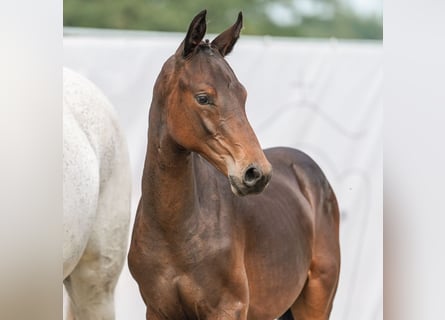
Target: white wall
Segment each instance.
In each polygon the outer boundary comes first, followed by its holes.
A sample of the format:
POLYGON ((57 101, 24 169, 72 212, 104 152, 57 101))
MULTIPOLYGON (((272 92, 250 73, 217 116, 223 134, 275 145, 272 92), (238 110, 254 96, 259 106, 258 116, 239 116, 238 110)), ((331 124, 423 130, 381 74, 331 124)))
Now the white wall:
MULTIPOLYGON (((380 100, 382 80, 382 45, 377 42, 341 42, 334 40, 315 41, 242 36, 228 60, 240 80, 248 90, 247 115, 263 147, 282 145, 301 149, 314 158, 324 171, 336 192, 342 213, 341 230, 342 265, 340 281, 331 320, 368 320, 383 319, 382 177, 382 106, 380 100)), ((100 87, 115 105, 128 138, 133 174, 133 217, 140 194, 140 183, 147 138, 148 113, 153 85, 163 63, 174 51, 184 35, 122 32, 117 34, 105 32, 75 32, 64 37, 64 61, 66 66, 86 76, 100 87)), ((117 319, 145 319, 145 309, 136 284, 125 266, 116 291, 117 319)))

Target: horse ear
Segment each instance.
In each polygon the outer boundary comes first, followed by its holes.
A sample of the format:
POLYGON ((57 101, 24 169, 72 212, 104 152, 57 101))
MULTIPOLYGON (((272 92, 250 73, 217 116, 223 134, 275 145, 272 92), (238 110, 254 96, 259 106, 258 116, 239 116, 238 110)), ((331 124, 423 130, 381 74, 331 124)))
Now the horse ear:
POLYGON ((207 10, 203 10, 195 16, 190 25, 187 33, 183 43, 183 57, 188 56, 203 39, 206 31, 206 16, 207 10))
POLYGON ((242 12, 239 12, 239 14, 235 24, 215 38, 211 43, 218 49, 222 56, 225 56, 231 52, 235 44, 239 37, 243 24, 243 19, 242 12))

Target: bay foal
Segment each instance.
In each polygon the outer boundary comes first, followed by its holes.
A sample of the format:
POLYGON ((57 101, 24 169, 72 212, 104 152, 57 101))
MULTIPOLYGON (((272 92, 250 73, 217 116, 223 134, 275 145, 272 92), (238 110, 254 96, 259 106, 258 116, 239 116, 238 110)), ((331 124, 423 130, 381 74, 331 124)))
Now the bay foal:
POLYGON ((192 21, 186 36, 174 55, 166 61, 155 84, 149 118, 148 146, 142 181, 142 195, 137 212, 129 255, 130 271, 137 282, 147 307, 147 319, 241 319, 270 320, 281 316, 285 319, 328 319, 337 285, 340 261, 338 236, 339 212, 334 193, 319 167, 306 155, 299 151, 286 148, 274 148, 263 152, 245 114, 246 90, 238 80, 224 58, 233 48, 242 27, 241 12, 235 24, 212 41, 202 41, 206 30, 206 11, 202 11, 192 21))

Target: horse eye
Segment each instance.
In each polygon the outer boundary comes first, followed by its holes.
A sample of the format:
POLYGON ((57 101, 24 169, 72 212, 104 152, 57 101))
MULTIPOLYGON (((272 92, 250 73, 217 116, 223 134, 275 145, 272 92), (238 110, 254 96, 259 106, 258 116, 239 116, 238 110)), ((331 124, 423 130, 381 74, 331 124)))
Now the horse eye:
POLYGON ((210 101, 208 96, 204 94, 201 94, 196 96, 196 99, 199 104, 204 105, 210 104, 210 101))

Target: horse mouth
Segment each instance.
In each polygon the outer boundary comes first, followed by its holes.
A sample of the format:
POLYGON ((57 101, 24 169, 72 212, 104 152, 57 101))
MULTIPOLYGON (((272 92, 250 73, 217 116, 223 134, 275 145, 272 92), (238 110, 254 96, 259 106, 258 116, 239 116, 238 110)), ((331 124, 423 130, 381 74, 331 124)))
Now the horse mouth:
POLYGON ((253 186, 247 186, 238 178, 234 176, 228 176, 231 188, 231 190, 235 195, 240 196, 245 196, 251 194, 256 194, 260 193, 266 188, 269 183, 270 177, 265 176, 253 186))
POLYGON ((229 176, 229 180, 231 188, 231 190, 235 195, 240 196, 245 196, 246 194, 246 193, 242 191, 240 187, 236 184, 231 176, 229 176))

